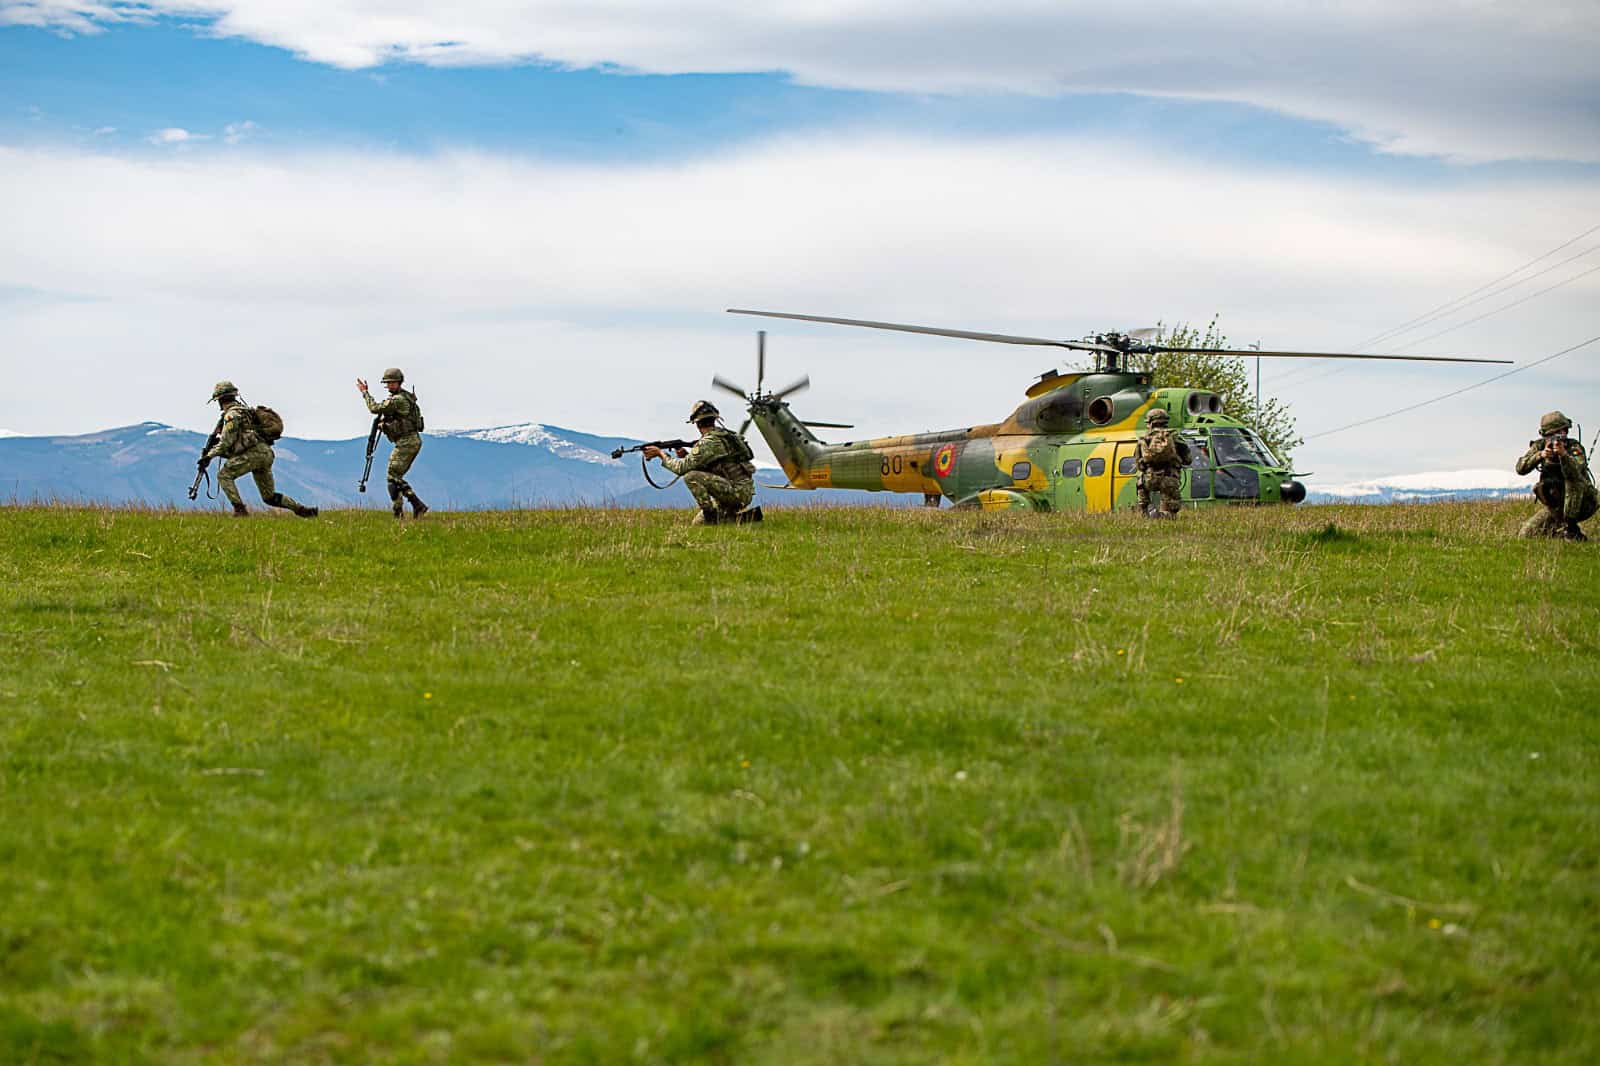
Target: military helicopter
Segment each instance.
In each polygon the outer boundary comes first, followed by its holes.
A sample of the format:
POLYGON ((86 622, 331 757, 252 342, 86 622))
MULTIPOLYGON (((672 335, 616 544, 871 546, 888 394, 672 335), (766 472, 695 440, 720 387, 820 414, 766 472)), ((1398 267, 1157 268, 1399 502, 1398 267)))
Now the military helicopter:
POLYGON ((808 376, 779 391, 764 391, 764 333, 758 347, 757 388, 750 392, 716 375, 712 386, 738 396, 749 409, 741 434, 754 422, 783 468, 790 489, 844 488, 922 494, 926 506, 937 507, 947 498, 960 508, 1103 512, 1136 505, 1136 444, 1153 409, 1167 410, 1171 427, 1189 443, 1192 461, 1181 477, 1183 503, 1194 507, 1232 503, 1299 503, 1307 489, 1250 426, 1223 410, 1221 397, 1202 389, 1152 387, 1150 374, 1132 368, 1130 356, 1195 351, 1244 357, 1357 359, 1446 363, 1510 363, 1500 359, 1281 351, 1195 349, 1154 343, 1158 329, 1100 333, 1083 340, 1059 340, 845 318, 728 308, 733 313, 1092 353, 1092 368, 1079 371, 1046 370, 1026 390, 1026 400, 1001 422, 959 429, 831 444, 816 438, 809 427, 839 424, 802 422, 790 410, 786 398, 810 386, 808 376))

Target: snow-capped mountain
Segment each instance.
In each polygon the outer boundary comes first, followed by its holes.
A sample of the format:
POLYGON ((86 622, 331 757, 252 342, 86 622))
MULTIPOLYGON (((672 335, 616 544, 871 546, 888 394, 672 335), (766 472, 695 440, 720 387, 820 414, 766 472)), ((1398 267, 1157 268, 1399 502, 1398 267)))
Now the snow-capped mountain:
POLYGON ((1510 469, 1471 469, 1393 475, 1342 484, 1319 485, 1313 482, 1309 486, 1308 503, 1344 502, 1369 503, 1423 502, 1450 499, 1511 498, 1526 496, 1531 492, 1534 479, 1520 476, 1510 469))
POLYGON ((431 435, 441 437, 456 437, 497 443, 520 444, 543 448, 561 457, 591 463, 621 466, 622 460, 610 458, 609 450, 601 451, 570 439, 571 431, 555 429, 534 423, 477 429, 444 430, 431 435))
MULTIPOLYGON (((610 451, 639 442, 625 438, 607 437, 537 423, 425 433, 422 454, 407 479, 437 509, 480 509, 555 506, 688 507, 692 502, 684 487, 659 492, 645 485, 636 454, 613 460, 610 451)), ((186 498, 205 435, 151 421, 89 434, 69 436, 6 436, 0 443, 0 503, 42 501, 167 505, 185 509, 223 507, 221 501, 186 498)), ((365 436, 343 440, 315 440, 285 437, 276 446, 275 478, 283 492, 320 507, 387 507, 384 471, 390 445, 380 440, 366 494, 356 491, 364 463, 365 436)), ((815 492, 764 492, 759 496, 765 506, 841 503, 903 504, 912 499, 838 489, 815 492)), ((768 467, 757 474, 758 484, 782 484, 782 472, 768 467)), ((247 503, 255 504, 254 487, 240 483, 247 503)))

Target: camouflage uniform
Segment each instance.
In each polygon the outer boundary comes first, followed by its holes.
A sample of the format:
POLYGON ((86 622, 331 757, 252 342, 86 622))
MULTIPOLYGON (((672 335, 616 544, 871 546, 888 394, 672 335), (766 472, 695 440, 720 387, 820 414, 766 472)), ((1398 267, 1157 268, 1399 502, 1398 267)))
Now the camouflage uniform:
POLYGON ((1516 472, 1523 476, 1537 471, 1540 477, 1533 493, 1542 507, 1525 522, 1520 531, 1522 537, 1554 537, 1577 540, 1585 539, 1579 524, 1593 516, 1600 507, 1600 497, 1589 471, 1587 457, 1579 440, 1564 439, 1559 453, 1552 459, 1546 459, 1544 451, 1552 435, 1559 436, 1573 424, 1559 410, 1544 415, 1540 423, 1541 438, 1531 441, 1528 449, 1516 463, 1516 472))
MULTIPOLYGON (((420 431, 420 409, 414 394, 401 389, 381 401, 374 400, 369 392, 363 391, 362 395, 369 411, 382 418, 380 428, 393 445, 386 473, 388 491, 394 515, 398 518, 403 514, 402 496, 411 503, 414 517, 419 517, 430 509, 417 495, 405 477, 423 446, 420 431)), ((399 369, 389 368, 383 374, 381 381, 402 382, 405 378, 399 369)))
MULTIPOLYGON (((754 465, 743 457, 749 454, 748 445, 734 432, 724 427, 718 427, 704 434, 682 459, 663 454, 661 463, 671 473, 681 476, 700 508, 694 520, 698 524, 733 517, 749 505, 754 497, 754 465)), ((704 419, 702 412, 709 411, 711 417, 717 417, 716 408, 702 400, 691 414, 690 423, 704 419)))
MULTIPOLYGON (((1146 438, 1140 438, 1137 444, 1137 463, 1139 474, 1136 489, 1136 509, 1141 515, 1150 516, 1152 493, 1159 495, 1161 502, 1160 514, 1170 518, 1179 512, 1181 505, 1181 470, 1191 461, 1191 451, 1181 438, 1174 435, 1174 445, 1178 454, 1178 461, 1154 464, 1145 459, 1146 438)), ((1167 428, 1169 419, 1166 411, 1156 408, 1146 418, 1150 429, 1167 428)))
POLYGON ((314 517, 318 512, 316 508, 303 506, 293 499, 276 491, 272 468, 275 457, 272 447, 258 435, 250 408, 240 401, 236 392, 228 382, 220 382, 214 392, 213 399, 228 398, 221 417, 221 431, 216 443, 203 457, 204 461, 219 456, 225 461, 217 474, 217 486, 233 507, 234 513, 241 516, 249 513, 236 486, 236 479, 247 473, 251 474, 263 502, 269 506, 290 510, 300 517, 314 517))

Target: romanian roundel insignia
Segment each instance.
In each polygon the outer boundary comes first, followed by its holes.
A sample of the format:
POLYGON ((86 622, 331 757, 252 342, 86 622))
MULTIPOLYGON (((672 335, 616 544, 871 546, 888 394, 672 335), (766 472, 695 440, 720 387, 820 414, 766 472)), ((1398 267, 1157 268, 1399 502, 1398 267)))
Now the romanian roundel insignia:
POLYGON ((953 468, 955 456, 955 446, 951 444, 946 444, 937 451, 934 460, 934 473, 941 478, 947 477, 953 468))

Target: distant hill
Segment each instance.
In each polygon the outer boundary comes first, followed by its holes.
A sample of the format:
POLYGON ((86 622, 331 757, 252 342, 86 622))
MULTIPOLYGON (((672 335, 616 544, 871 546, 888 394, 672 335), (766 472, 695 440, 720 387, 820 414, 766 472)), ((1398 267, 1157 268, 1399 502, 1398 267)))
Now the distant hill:
MULTIPOLYGON (((688 507, 691 499, 681 484, 663 493, 644 484, 636 454, 613 461, 610 450, 639 442, 534 423, 427 433, 423 453, 409 478, 423 498, 439 509, 467 510, 567 506, 688 507)), ((32 437, 0 432, 0 501, 52 501, 216 508, 220 502, 185 498, 204 435, 151 421, 84 435, 32 437)), ((365 436, 343 440, 282 439, 276 449, 275 476, 283 492, 320 507, 387 507, 383 473, 389 445, 381 441, 366 495, 356 492, 364 457, 365 436)), ((1387 476, 1359 482, 1310 486, 1307 503, 1359 502, 1376 504, 1527 496, 1533 483, 1509 470, 1465 470, 1387 476)), ((785 480, 779 469, 757 471, 758 499, 765 507, 824 505, 919 506, 920 496, 847 490, 790 491, 772 488, 785 480)), ((253 484, 244 488, 246 502, 255 503, 253 484)))
POLYGON ((1410 503, 1452 500, 1516 498, 1530 496, 1534 479, 1517 476, 1511 469, 1471 469, 1458 471, 1443 471, 1393 475, 1357 482, 1309 487, 1307 503, 1410 503))
MULTIPOLYGON (((644 483, 636 454, 613 461, 610 451, 639 442, 532 423, 426 434, 423 452, 408 479, 430 504, 441 511, 564 506, 687 507, 692 503, 685 487, 658 492, 644 483)), ((153 421, 83 435, 34 437, 6 435, 0 441, 0 500, 19 502, 82 502, 208 508, 223 506, 204 497, 191 503, 185 494, 205 435, 153 421)), ((381 440, 366 495, 357 493, 367 438, 314 440, 286 437, 277 443, 274 475, 282 492, 319 507, 388 507, 383 471, 390 445, 381 440)), ((758 488, 758 500, 766 507, 825 503, 899 505, 920 503, 920 498, 843 490, 800 492, 758 488)), ((781 470, 758 470, 757 486, 783 483, 781 470)), ((256 503, 253 483, 242 488, 247 503, 256 503)))

